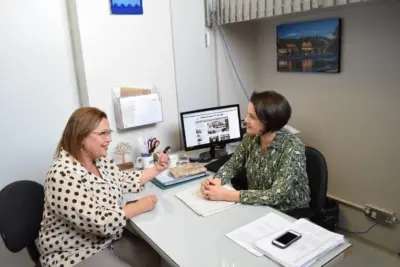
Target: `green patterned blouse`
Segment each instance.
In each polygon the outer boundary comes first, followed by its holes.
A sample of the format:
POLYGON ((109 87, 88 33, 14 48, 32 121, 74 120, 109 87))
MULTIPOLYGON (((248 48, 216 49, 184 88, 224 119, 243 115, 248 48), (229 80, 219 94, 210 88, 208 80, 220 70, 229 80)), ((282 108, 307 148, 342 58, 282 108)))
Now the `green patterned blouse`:
POLYGON ((305 147, 301 140, 296 136, 285 129, 283 129, 277 132, 272 144, 266 151, 265 155, 261 155, 260 136, 255 136, 245 135, 242 141, 228 162, 227 161, 214 176, 221 178, 223 184, 229 183, 232 178, 244 168, 246 168, 248 186, 248 190, 242 190, 240 193, 240 202, 245 204, 268 205, 282 211, 286 211, 297 208, 309 207, 310 193, 306 171, 305 147))

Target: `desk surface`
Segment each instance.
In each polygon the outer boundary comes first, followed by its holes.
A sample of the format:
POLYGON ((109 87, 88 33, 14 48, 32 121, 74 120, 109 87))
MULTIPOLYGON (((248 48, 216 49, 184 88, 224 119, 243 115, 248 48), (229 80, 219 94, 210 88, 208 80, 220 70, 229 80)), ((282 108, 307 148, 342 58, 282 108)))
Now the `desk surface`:
MULTIPOLYGON (((140 194, 128 195, 127 199, 137 198, 144 195, 153 194, 157 195, 159 200, 154 210, 131 219, 133 229, 140 235, 172 265, 183 267, 214 267, 218 266, 225 267, 231 266, 238 267, 264 267, 281 266, 266 257, 257 257, 235 243, 225 236, 229 232, 255 220, 269 213, 274 212, 292 221, 295 219, 266 206, 259 206, 239 205, 219 213, 206 217, 200 217, 174 195, 190 186, 200 185, 201 179, 166 190, 162 190, 151 183, 147 183, 144 190, 140 194)), ((313 265, 313 267, 331 265, 345 254, 347 249, 351 247, 350 243, 345 243, 332 251, 313 265)))

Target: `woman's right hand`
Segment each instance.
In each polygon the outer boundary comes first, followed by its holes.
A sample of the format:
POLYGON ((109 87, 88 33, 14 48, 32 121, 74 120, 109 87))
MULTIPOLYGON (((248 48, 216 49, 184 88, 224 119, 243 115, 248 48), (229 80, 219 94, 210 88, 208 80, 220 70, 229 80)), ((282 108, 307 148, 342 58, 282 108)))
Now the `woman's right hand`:
POLYGON ((124 209, 123 209, 127 218, 129 219, 142 213, 152 210, 155 206, 157 202, 157 197, 154 195, 150 195, 141 198, 135 202, 125 205, 124 209))
POLYGON ((207 187, 210 186, 221 186, 222 183, 220 178, 216 177, 212 178, 214 177, 208 177, 210 178, 206 178, 201 184, 201 188, 207 187))
POLYGON ((138 205, 141 212, 147 212, 153 209, 155 206, 158 200, 156 196, 154 195, 147 195, 149 196, 145 196, 139 199, 135 204, 138 205))
POLYGON ((209 188, 215 186, 220 188, 222 183, 220 178, 216 177, 209 177, 202 182, 200 187, 200 191, 204 198, 208 199, 208 196, 206 195, 206 191, 209 190, 211 189, 209 188))

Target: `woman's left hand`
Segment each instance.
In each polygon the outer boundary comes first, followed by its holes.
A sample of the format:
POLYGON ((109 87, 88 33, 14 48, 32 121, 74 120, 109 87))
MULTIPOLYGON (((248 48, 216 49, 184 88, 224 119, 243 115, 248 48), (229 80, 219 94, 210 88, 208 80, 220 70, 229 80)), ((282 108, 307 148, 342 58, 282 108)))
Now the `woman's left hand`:
POLYGON ((157 157, 157 161, 156 166, 155 166, 158 172, 161 172, 167 169, 168 169, 169 165, 169 159, 168 155, 161 150, 157 153, 158 159, 157 157))

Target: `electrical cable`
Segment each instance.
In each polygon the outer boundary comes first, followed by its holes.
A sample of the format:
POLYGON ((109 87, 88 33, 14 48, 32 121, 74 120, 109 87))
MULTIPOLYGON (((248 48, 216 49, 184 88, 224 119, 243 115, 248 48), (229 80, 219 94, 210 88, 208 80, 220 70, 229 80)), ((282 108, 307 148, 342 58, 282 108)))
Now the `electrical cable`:
POLYGON ((216 20, 214 18, 214 22, 218 29, 218 31, 222 40, 224 44, 225 49, 227 53, 236 76, 239 82, 241 87, 245 94, 248 100, 250 100, 250 98, 247 92, 239 75, 235 64, 233 60, 230 52, 229 47, 222 29, 222 26, 218 24, 216 20))
POLYGON ((350 231, 346 229, 340 228, 339 226, 339 229, 347 233, 354 234, 365 234, 369 232, 377 225, 379 224, 377 223, 375 223, 366 230, 364 231, 350 231))

